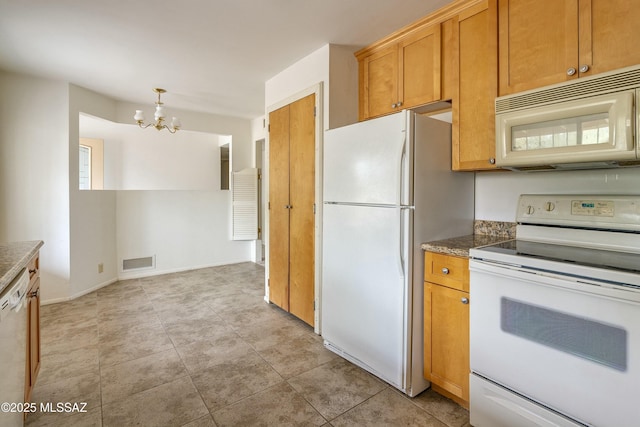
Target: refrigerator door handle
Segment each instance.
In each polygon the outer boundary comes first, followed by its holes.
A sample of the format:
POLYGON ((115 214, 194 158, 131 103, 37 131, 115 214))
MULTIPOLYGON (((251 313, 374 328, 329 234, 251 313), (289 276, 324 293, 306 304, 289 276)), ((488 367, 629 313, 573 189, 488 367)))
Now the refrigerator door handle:
POLYGON ((403 132, 403 139, 400 145, 399 166, 396 187, 398 190, 397 196, 398 198, 396 203, 399 205, 403 204, 405 200, 405 181, 409 178, 406 176, 407 172, 407 166, 406 162, 407 152, 406 148, 407 144, 406 136, 406 132, 403 132))
POLYGON ((398 247, 399 253, 398 261, 399 263, 399 269, 401 277, 404 278, 406 273, 405 268, 405 244, 406 246, 405 237, 405 231, 406 225, 405 214, 405 210, 412 209, 415 207, 411 206, 401 206, 399 210, 399 249, 398 247))

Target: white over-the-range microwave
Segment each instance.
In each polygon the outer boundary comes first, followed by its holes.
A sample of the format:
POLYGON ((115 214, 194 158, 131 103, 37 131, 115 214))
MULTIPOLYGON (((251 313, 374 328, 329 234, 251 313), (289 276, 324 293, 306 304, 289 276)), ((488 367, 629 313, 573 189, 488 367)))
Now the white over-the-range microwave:
POLYGON ((496 166, 516 170, 543 170, 607 168, 629 166, 640 166, 640 152, 636 129, 640 128, 638 107, 640 100, 640 65, 520 93, 496 98, 496 166))

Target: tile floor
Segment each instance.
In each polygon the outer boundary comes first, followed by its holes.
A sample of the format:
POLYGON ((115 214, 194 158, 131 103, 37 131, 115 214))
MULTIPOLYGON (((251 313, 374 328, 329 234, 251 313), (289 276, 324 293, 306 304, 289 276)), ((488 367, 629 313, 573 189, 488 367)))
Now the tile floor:
POLYGON ((263 300, 264 268, 252 263, 238 264, 119 282, 72 301, 42 307, 42 368, 32 397, 35 403, 86 403, 86 412, 38 412, 28 415, 27 426, 190 426, 284 426, 288 425, 347 426, 469 426, 467 410, 429 390, 411 400, 372 375, 328 351, 309 326, 263 300))

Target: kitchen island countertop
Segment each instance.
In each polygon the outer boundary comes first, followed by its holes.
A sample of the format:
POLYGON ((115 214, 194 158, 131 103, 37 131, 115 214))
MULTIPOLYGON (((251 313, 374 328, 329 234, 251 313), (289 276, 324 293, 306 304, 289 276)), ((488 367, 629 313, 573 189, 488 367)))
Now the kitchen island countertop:
POLYGON ((29 241, 6 243, 0 243, 0 293, 4 290, 20 272, 23 268, 27 267, 28 263, 44 243, 42 240, 29 241))
POLYGON ((469 257, 469 249, 473 248, 497 243, 515 238, 515 223, 476 220, 474 223, 474 233, 472 234, 422 243, 421 247, 424 251, 428 251, 450 255, 465 257, 469 257))

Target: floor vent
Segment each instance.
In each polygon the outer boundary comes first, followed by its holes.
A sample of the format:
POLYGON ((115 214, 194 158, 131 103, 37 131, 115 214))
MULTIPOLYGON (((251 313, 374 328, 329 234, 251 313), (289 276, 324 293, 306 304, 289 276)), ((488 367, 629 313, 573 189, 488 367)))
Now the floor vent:
POLYGON ((148 257, 136 258, 128 259, 124 259, 122 263, 122 270, 125 271, 141 269, 147 269, 155 267, 155 256, 150 256, 148 257))

